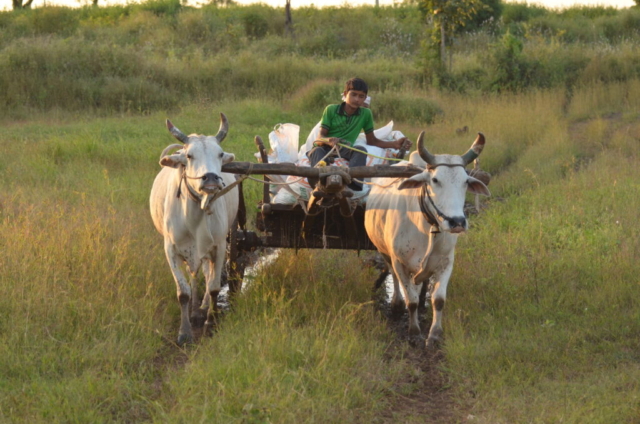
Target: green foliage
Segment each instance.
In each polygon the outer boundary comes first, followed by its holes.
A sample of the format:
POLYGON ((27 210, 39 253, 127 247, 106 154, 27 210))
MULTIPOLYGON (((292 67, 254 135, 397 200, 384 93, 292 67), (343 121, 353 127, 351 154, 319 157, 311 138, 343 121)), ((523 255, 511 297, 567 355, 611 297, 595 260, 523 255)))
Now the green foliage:
POLYGON ((497 26, 500 22, 504 7, 502 0, 481 0, 483 5, 477 10, 476 14, 471 17, 465 25, 466 26, 460 28, 460 31, 464 31, 468 32, 472 31, 476 31, 482 28, 491 28, 497 26))
POLYGON ((338 103, 342 92, 344 83, 333 82, 328 80, 314 80, 309 83, 297 91, 288 102, 292 110, 313 112, 320 117, 321 111, 328 105, 338 103))
POLYGON ((174 16, 182 9, 182 5, 180 0, 147 0, 136 7, 140 7, 140 10, 152 12, 156 15, 161 16, 174 16))
MULTIPOLYGON (((447 54, 441 58, 438 15, 429 14, 436 25, 426 25, 417 5, 404 4, 391 7, 324 8, 306 7, 294 9, 295 38, 284 37, 284 10, 264 5, 245 6, 209 4, 197 9, 186 6, 175 0, 154 0, 123 6, 69 8, 49 7, 0 13, 0 60, 4 71, 0 77, 0 111, 17 116, 36 110, 62 109, 73 110, 87 109, 110 113, 147 113, 188 103, 241 96, 292 98, 312 80, 342 81, 356 74, 363 76, 378 91, 430 86, 453 92, 523 90, 560 86, 568 88, 586 81, 622 81, 638 76, 637 46, 639 37, 640 11, 636 8, 619 10, 608 7, 577 7, 554 11, 540 7, 484 0, 474 3, 447 2, 443 11, 458 17, 447 21, 447 54), (500 40, 507 34, 522 41, 520 54, 500 40), (505 12, 489 26, 478 26, 484 12, 497 16, 502 6, 505 12)), ((432 8, 440 3, 430 2, 432 8)))
POLYGON ((257 13, 253 12, 250 12, 245 14, 242 18, 244 25, 246 34, 249 38, 254 39, 258 39, 262 38, 267 34, 268 26, 268 22, 264 17, 257 13))
POLYGON ((551 12, 547 9, 538 5, 530 5, 526 3, 506 3, 503 8, 502 17, 504 24, 508 25, 514 23, 526 22, 538 17, 545 16, 551 12))
POLYGON ((494 51, 494 57, 496 68, 495 78, 491 85, 495 91, 508 90, 516 91, 523 88, 526 84, 526 81, 529 65, 523 57, 522 53, 524 46, 523 42, 509 33, 506 33, 494 51))

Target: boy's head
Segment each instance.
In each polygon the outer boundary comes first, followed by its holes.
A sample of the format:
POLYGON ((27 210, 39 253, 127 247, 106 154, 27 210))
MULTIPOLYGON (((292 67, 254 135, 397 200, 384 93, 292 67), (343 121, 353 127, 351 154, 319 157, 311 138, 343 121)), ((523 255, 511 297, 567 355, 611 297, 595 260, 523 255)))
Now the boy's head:
POLYGON ((345 96, 350 90, 355 90, 364 92, 366 95, 368 92, 368 86, 365 81, 360 78, 350 78, 345 84, 345 88, 344 92, 345 96))
POLYGON ((346 82, 345 86, 345 90, 343 94, 343 98, 345 102, 349 106, 354 109, 358 109, 360 107, 368 107, 368 104, 366 104, 368 88, 367 84, 362 79, 358 78, 352 78, 346 82))

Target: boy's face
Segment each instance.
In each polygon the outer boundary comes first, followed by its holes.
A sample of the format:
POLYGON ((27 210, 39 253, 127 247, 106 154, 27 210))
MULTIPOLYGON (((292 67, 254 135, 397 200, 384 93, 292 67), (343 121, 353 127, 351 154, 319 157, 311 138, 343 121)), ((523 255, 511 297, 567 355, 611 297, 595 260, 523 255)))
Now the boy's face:
POLYGON ((367 97, 367 93, 363 91, 355 90, 351 89, 345 95, 345 100, 346 104, 353 108, 358 108, 363 106, 365 101, 367 97))

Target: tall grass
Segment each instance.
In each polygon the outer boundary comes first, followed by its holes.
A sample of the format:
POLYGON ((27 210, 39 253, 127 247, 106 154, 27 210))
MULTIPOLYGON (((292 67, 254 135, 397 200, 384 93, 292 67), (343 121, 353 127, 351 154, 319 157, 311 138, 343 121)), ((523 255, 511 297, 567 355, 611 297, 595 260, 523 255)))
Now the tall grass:
POLYGON ((428 30, 416 6, 337 8, 301 8, 294 11, 294 37, 284 34, 284 10, 263 5, 220 7, 210 5, 197 9, 183 6, 178 1, 154 1, 134 5, 80 8, 48 7, 0 14, 0 112, 15 118, 22 118, 34 112, 61 108, 67 110, 93 110, 103 114, 122 113, 145 114, 196 102, 209 102, 250 97, 284 100, 292 98, 312 80, 324 80, 339 84, 353 75, 364 77, 376 91, 422 89, 431 85, 458 92, 521 90, 562 86, 570 89, 584 82, 633 80, 640 75, 638 56, 638 10, 626 10, 575 8, 562 13, 549 11, 539 14, 535 6, 505 5, 504 20, 471 33, 461 33, 452 38, 448 71, 433 78, 433 70, 424 61, 423 45, 428 30), (524 45, 522 51, 515 55, 506 54, 502 37, 506 34, 524 45))
POLYGON ((215 338, 200 345, 188 367, 172 373, 163 392, 164 396, 156 413, 166 422, 187 422, 195 409, 199 419, 216 422, 243 421, 293 423, 303 421, 311 423, 342 422, 374 422, 393 397, 391 391, 406 368, 406 363, 400 359, 389 362, 385 359, 391 336, 373 308, 369 281, 376 276, 371 270, 364 273, 352 265, 359 260, 354 255, 335 252, 322 255, 322 265, 310 251, 284 252, 275 264, 267 268, 237 303, 215 338))
MULTIPOLYGON (((0 397, 0 415, 5 422, 183 422, 197 420, 225 422, 388 422, 390 416, 401 422, 429 422, 430 413, 398 408, 404 397, 418 396, 416 379, 429 379, 406 358, 406 346, 391 350, 393 337, 371 303, 370 287, 376 275, 353 252, 282 252, 276 261, 261 271, 222 321, 217 334, 184 351, 173 345, 179 317, 174 285, 162 251, 162 241, 149 220, 147 198, 161 149, 173 142, 163 123, 166 114, 113 118, 55 112, 21 123, 5 123, 0 142, 13 159, 0 163, 0 249, 0 308, 2 390, 0 397)), ((638 82, 584 86, 567 99, 563 89, 516 94, 475 97, 428 92, 428 97, 443 110, 432 123, 397 119, 396 127, 411 137, 426 128, 428 148, 436 153, 463 153, 480 129, 488 141, 480 163, 494 175, 490 188, 494 195, 481 215, 473 217, 471 232, 460 240, 447 306, 444 372, 457 405, 452 421, 471 416, 479 422, 631 422, 638 417, 638 343, 637 264, 640 237, 634 225, 639 205, 636 194, 640 107, 632 95, 638 82), (467 124, 471 133, 460 137, 453 130, 467 124)), ((299 109, 252 99, 219 103, 213 112, 207 104, 192 104, 168 116, 186 132, 215 133, 218 125, 217 111, 224 111, 232 123, 224 147, 242 160, 253 160, 253 135, 266 136, 276 122, 299 122, 305 135, 319 117, 299 109)), ((250 214, 261 193, 261 185, 247 182, 246 192, 250 214)))
MULTIPOLYGON (((481 130, 488 140, 480 164, 493 175, 490 199, 460 242, 445 314, 445 359, 439 367, 449 385, 437 388, 455 397, 452 422, 636 422, 640 413, 638 266, 640 239, 637 228, 640 113, 636 33, 567 36, 578 27, 534 6, 505 6, 513 37, 525 37, 519 64, 538 70, 515 92, 491 91, 499 46, 491 32, 460 35, 455 43, 449 91, 431 88, 416 57, 420 26, 410 7, 296 10, 296 40, 279 34, 279 10, 264 6, 191 9, 173 1, 139 5, 77 9, 52 8, 0 13, 0 126, 0 143, 6 159, 0 162, 0 379, 0 422, 403 422, 412 423, 436 421, 429 408, 398 407, 408 399, 423 399, 418 392, 429 378, 408 359, 410 346, 394 347, 394 336, 372 306, 370 288, 376 276, 354 252, 284 252, 258 275, 222 320, 216 335, 184 350, 173 345, 179 318, 174 283, 148 212, 148 197, 162 148, 174 142, 163 124, 167 117, 185 132, 211 134, 218 130, 220 110, 228 115, 231 129, 223 147, 242 161, 253 160, 255 134, 265 139, 276 123, 299 123, 303 138, 317 122, 325 104, 338 101, 344 80, 357 74, 369 81, 377 126, 389 119, 412 140, 422 129, 433 153, 463 153, 481 130), (355 15, 364 25, 321 33, 316 29, 346 22, 355 15), (466 126, 470 133, 459 136, 454 129, 466 126)), ((572 11, 595 25, 595 31, 634 23, 636 11, 572 11)), ((244 187, 250 217, 263 190, 259 183, 247 182, 244 187)))

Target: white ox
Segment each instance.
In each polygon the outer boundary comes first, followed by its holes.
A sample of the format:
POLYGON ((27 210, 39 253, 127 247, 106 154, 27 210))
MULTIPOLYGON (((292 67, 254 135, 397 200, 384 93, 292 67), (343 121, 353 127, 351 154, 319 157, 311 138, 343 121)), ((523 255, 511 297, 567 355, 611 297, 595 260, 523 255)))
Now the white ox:
POLYGON ((366 204, 365 227, 369 237, 383 257, 393 276, 394 292, 391 304, 393 309, 404 308, 398 291, 401 287, 409 314, 409 333, 411 337, 419 337, 418 307, 422 285, 431 279, 433 286, 431 297, 433 320, 426 343, 428 349, 433 347, 442 340, 442 313, 445 303, 447 285, 453 269, 454 253, 458 235, 468 230, 468 222, 463 211, 466 191, 477 194, 491 195, 484 184, 466 173, 465 166, 478 157, 484 147, 485 139, 480 133, 470 149, 463 155, 433 155, 424 147, 422 131, 418 139, 418 150, 411 155, 411 162, 426 169, 421 173, 404 180, 397 186, 391 178, 376 178, 366 204))
POLYGON ((189 314, 190 301, 194 320, 198 314, 208 310, 205 330, 213 325, 217 298, 221 288, 221 274, 225 261, 227 243, 226 237, 238 211, 238 190, 235 186, 220 198, 216 198, 224 187, 234 183, 235 175, 221 172, 222 165, 234 160, 234 154, 225 153, 220 145, 228 131, 228 120, 221 112, 221 124, 216 136, 191 135, 186 136, 167 119, 167 127, 173 136, 184 144, 174 144, 166 148, 161 155, 160 164, 163 168, 156 177, 151 191, 150 202, 151 215, 156 228, 164 238, 165 253, 177 286, 177 294, 181 310, 181 321, 178 339, 180 345, 193 341, 193 336, 189 314), (197 294, 196 276, 201 267, 206 279, 206 294, 200 306, 197 294), (190 282, 186 279, 181 267, 184 262, 190 275, 190 282), (181 149, 173 154, 167 154, 177 148, 181 149))

